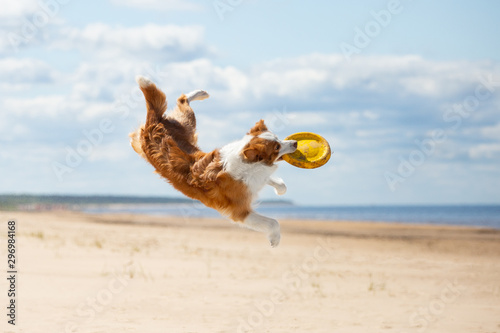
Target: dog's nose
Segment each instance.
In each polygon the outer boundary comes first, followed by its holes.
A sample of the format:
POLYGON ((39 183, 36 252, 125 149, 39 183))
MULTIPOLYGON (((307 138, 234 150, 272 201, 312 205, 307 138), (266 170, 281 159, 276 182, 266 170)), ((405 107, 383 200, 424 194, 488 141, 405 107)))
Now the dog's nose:
POLYGON ((292 144, 295 149, 297 149, 297 141, 294 141, 293 144, 292 144))

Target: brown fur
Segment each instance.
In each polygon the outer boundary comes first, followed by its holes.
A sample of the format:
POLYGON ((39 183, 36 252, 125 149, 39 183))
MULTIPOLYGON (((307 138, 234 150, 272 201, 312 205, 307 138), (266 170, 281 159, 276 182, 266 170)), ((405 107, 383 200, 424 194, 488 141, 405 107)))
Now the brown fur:
MULTIPOLYGON (((146 100, 147 116, 145 125, 137 131, 130 134, 133 149, 152 164, 158 174, 162 176, 175 188, 187 196, 200 201, 207 206, 217 210, 235 221, 243 221, 251 211, 251 195, 243 182, 233 179, 230 175, 223 171, 219 150, 214 150, 208 153, 202 152, 197 145, 196 132, 196 118, 184 94, 177 99, 177 106, 168 116, 163 117, 167 107, 165 94, 154 85, 154 83, 141 88, 146 100)), ((265 128, 264 122, 256 125, 251 131, 258 132, 265 128)))
POLYGON ((249 163, 262 162, 268 165, 273 165, 277 158, 281 147, 281 145, 277 142, 270 144, 268 140, 257 137, 253 137, 250 141, 244 148, 242 152, 243 157, 244 161, 249 163))
POLYGON ((265 121, 261 119, 254 125, 247 134, 250 135, 257 136, 262 133, 268 131, 268 129, 264 122, 265 121))

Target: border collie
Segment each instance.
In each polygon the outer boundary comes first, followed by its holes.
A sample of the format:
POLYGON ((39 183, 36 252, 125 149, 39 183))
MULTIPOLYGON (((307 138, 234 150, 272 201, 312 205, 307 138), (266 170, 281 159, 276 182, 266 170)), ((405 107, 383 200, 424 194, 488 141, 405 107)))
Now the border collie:
POLYGON ((205 91, 199 90, 179 96, 175 109, 168 114, 164 115, 167 108, 166 96, 152 81, 139 75, 136 79, 145 97, 147 109, 146 123, 130 135, 132 148, 153 166, 158 174, 165 178, 173 187, 189 197, 197 200, 246 227, 266 234, 272 246, 276 247, 280 241, 280 226, 276 220, 256 213, 252 208, 252 203, 257 197, 258 192, 267 184, 273 187, 278 195, 283 195, 287 189, 282 179, 270 176, 277 170, 276 162, 280 160, 282 155, 295 152, 298 142, 291 140, 282 141, 267 128, 263 120, 258 121, 242 139, 207 153, 200 150, 197 145, 196 122, 195 115, 190 105, 191 101, 207 99, 209 96, 205 91))

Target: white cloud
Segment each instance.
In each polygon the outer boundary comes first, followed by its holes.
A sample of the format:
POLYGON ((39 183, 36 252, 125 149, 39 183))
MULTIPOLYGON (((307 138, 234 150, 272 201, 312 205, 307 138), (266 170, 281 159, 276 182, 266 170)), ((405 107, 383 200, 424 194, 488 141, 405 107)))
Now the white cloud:
POLYGON ((38 96, 30 98, 23 98, 19 97, 5 98, 0 105, 4 113, 2 118, 4 122, 13 124, 22 119, 33 126, 38 126, 37 121, 51 119, 54 125, 59 125, 66 128, 71 127, 78 127, 80 124, 102 119, 108 117, 115 117, 119 116, 115 106, 114 102, 105 102, 93 100, 86 100, 80 99, 76 96, 66 95, 50 95, 46 96, 38 96), (69 121, 73 122, 68 124, 69 121))
POLYGON ((38 2, 35 0, 11 1, 7 0, 2 0, 0 3, 1 8, 0 15, 0 19, 6 19, 16 17, 14 18, 19 18, 23 16, 34 12, 39 9, 38 2))
POLYGON ((9 85, 15 86, 20 84, 25 85, 31 85, 41 83, 49 83, 53 81, 57 72, 46 63, 37 59, 29 58, 0 58, 0 84, 5 84, 7 89, 9 85))
POLYGON ((114 162, 121 161, 125 160, 129 155, 130 157, 131 147, 127 144, 120 142, 105 143, 107 144, 102 143, 95 146, 94 147, 88 159, 92 162, 105 161, 109 161, 114 162))
POLYGON ((4 98, 2 105, 2 109, 6 112, 12 112, 17 116, 26 116, 34 118, 45 117, 54 117, 63 112, 67 111, 65 107, 67 105, 65 102, 65 97, 60 95, 52 95, 48 96, 40 96, 29 98, 16 97, 12 98, 4 98))
POLYGON ((204 43, 204 29, 200 26, 186 26, 149 24, 144 26, 134 27, 111 26, 106 24, 98 23, 88 25, 82 29, 71 27, 60 28, 59 36, 50 46, 55 49, 70 50, 76 49, 85 52, 91 52, 93 56, 97 56, 112 59, 123 59, 129 56, 151 59, 159 59, 163 61, 195 58, 203 56, 212 52, 204 43))
MULTIPOLYGON (((418 126, 429 126, 421 135, 434 128, 433 121, 422 118, 422 123, 403 124, 405 117, 413 117, 428 112, 435 112, 443 102, 459 102, 463 97, 463 91, 477 83, 473 76, 461 83, 452 97, 440 96, 433 89, 425 88, 418 90, 420 77, 425 82, 446 82, 456 79, 455 70, 460 63, 436 63, 412 56, 402 57, 359 57, 346 66, 340 55, 312 55, 271 61, 246 71, 232 66, 218 66, 205 57, 190 61, 174 62, 161 66, 126 57, 82 62, 71 72, 63 75, 42 61, 31 59, 0 58, 0 79, 0 85, 36 85, 41 83, 54 87, 52 94, 30 94, 27 89, 25 96, 6 96, 3 103, 6 110, 12 110, 35 118, 40 115, 51 117, 61 114, 74 114, 79 122, 97 119, 113 112, 113 106, 123 96, 130 96, 136 87, 134 80, 136 74, 151 76, 167 94, 171 106, 178 94, 195 89, 206 89, 212 98, 203 104, 203 108, 214 109, 218 112, 238 112, 253 113, 259 117, 277 107, 285 107, 296 116, 295 120, 312 127, 328 124, 343 124, 345 128, 356 128, 357 134, 364 136, 372 131, 378 133, 389 126, 413 127, 413 133, 418 133, 418 126), (366 94, 372 94, 374 99, 364 102, 372 106, 357 106, 366 94), (433 96, 432 109, 428 110, 429 99, 420 99, 422 92, 433 96), (405 105, 406 112, 394 110, 394 105, 405 105), (60 93, 56 87, 64 85, 66 93, 60 93), (417 77, 413 87, 408 83, 412 77, 417 77), (418 76, 413 73, 415 66, 420 68, 418 76), (411 102, 407 101, 407 96, 413 96, 411 102), (300 116, 309 112, 307 117, 300 116), (391 119, 399 123, 391 123, 391 119)), ((103 25, 74 30, 77 37, 71 39, 74 44, 78 40, 89 43, 89 48, 98 49, 98 45, 112 43, 101 48, 118 49, 127 40, 141 39, 140 33, 150 29, 169 30, 171 26, 147 26, 136 28, 113 28, 103 25)), ((481 64, 469 63, 467 73, 485 71, 481 64)), ((191 45, 201 45, 201 32, 195 28, 191 45)), ((490 137, 499 131, 495 128, 483 128, 484 135, 490 137)), ((144 48, 152 48, 154 43, 146 40, 144 48)), ((171 37, 167 37, 159 44, 167 46, 171 37)), ((138 46, 131 46, 131 50, 138 50, 138 46)), ((443 122, 440 127, 448 125, 443 122)))
MULTIPOLYGON (((246 73, 232 66, 227 66, 223 67, 215 65, 208 59, 198 59, 193 61, 174 63, 165 66, 162 70, 166 79, 165 83, 166 87, 170 87, 174 89, 180 89, 184 93, 196 89, 206 89, 213 99, 222 100, 229 105, 252 98, 251 92, 248 87, 250 79, 246 73)), ((169 96, 172 98, 178 96, 169 96)))
MULTIPOLYGON (((172 107, 178 94, 195 89, 205 89, 211 94, 211 98, 198 107, 218 112, 218 116, 225 112, 236 112, 255 115, 249 118, 262 118, 274 108, 286 107, 295 118, 289 122, 291 126, 307 126, 312 130, 316 128, 325 130, 327 126, 336 126, 336 131, 343 130, 359 138, 369 138, 371 134, 386 133, 395 137, 403 133, 411 133, 403 140, 410 140, 414 135, 422 136, 436 127, 432 119, 417 123, 413 120, 405 125, 406 117, 413 117, 426 111, 428 99, 414 99, 408 103, 405 97, 419 94, 401 85, 401 77, 410 77, 405 64, 414 62, 429 63, 423 67, 434 68, 436 64, 413 57, 393 57, 395 69, 384 56, 379 62, 387 64, 381 69, 372 58, 367 59, 370 65, 360 63, 349 69, 342 68, 338 55, 312 55, 266 63, 247 71, 231 66, 220 66, 205 58, 173 63, 153 69, 153 65, 124 58, 114 61, 110 60, 81 63, 75 71, 64 78, 64 84, 70 88, 69 93, 64 95, 5 99, 5 108, 18 110, 31 117, 44 114, 50 117, 59 114, 71 114, 77 121, 88 122, 113 114, 115 103, 120 101, 121 96, 130 97, 136 89, 134 78, 137 73, 152 77, 166 93, 172 107), (377 98, 368 102, 373 108, 357 107, 356 103, 368 90, 377 98), (372 91, 373 85, 366 85, 366 81, 376 82, 382 76, 386 82, 377 86, 378 93, 372 91), (394 110, 388 113, 394 103, 406 104, 405 111, 394 110), (397 86, 406 93, 391 94, 392 88, 397 86), (331 97, 341 94, 342 102, 331 97), (359 67, 364 67, 364 73, 358 73, 359 67), (399 131, 387 131, 395 127, 399 131), (296 100, 303 101, 298 106, 296 100), (418 126, 425 128, 421 132, 418 126)), ((228 127, 236 119, 223 118, 222 122, 228 127)), ((455 67, 444 62, 440 67, 449 69, 455 67)), ((474 78, 469 78, 469 82, 463 84, 467 87, 474 84, 474 78)), ((137 109, 141 109, 142 96, 138 96, 137 109)), ((426 80, 439 79, 428 72, 426 80)), ((439 109, 440 101, 434 101, 434 110, 439 109)), ((441 80, 452 79, 447 77, 444 69, 441 80)), ((494 133, 496 129, 489 129, 485 133, 494 133)), ((447 126, 443 121, 438 127, 447 126)), ((469 67, 477 69, 472 62, 469 67)))
POLYGON ((0 0, 0 54, 10 54, 31 46, 38 46, 43 45, 50 35, 49 31, 52 27, 61 25, 64 21, 59 15, 62 9, 65 5, 64 1, 33 0, 11 1, 0 0))
POLYGON ((226 91, 224 98, 239 99, 243 102, 273 98, 310 101, 314 103, 334 103, 341 101, 359 100, 360 96, 367 94, 391 99, 395 101, 404 102, 409 95, 415 98, 430 97, 437 100, 452 99, 470 87, 473 93, 474 84, 477 84, 477 76, 471 73, 485 73, 489 70, 470 62, 466 71, 462 63, 438 63, 427 61, 415 56, 397 57, 360 57, 348 64, 342 61, 341 55, 313 55, 277 60, 258 65, 246 72, 231 66, 220 67, 214 64, 208 59, 201 59, 169 65, 165 68, 175 85, 185 85, 187 89, 200 88, 226 91), (458 78, 456 72, 462 72, 458 78))
POLYGON ((297 95, 304 94, 308 94, 316 89, 320 85, 327 81, 327 72, 313 68, 307 69, 294 69, 292 68, 282 72, 270 71, 261 72, 258 76, 254 78, 254 82, 253 89, 257 97, 268 95, 283 96, 297 95))
POLYGON ((496 159, 500 158, 500 144, 496 143, 493 143, 489 144, 483 144, 477 145, 469 149, 469 156, 474 159, 486 158, 487 159, 496 159))
POLYGON ((370 138, 372 139, 378 137, 383 137, 387 136, 390 132, 394 132, 396 130, 383 129, 379 129, 381 130, 357 130, 354 132, 357 137, 366 138, 370 138))
POLYGON ((480 133, 485 137, 498 140, 500 141, 500 123, 497 123, 496 125, 484 127, 480 129, 480 133))
POLYGON ((142 9, 147 9, 167 11, 172 11, 177 10, 181 11, 186 10, 198 10, 202 8, 202 6, 198 4, 194 3, 190 1, 180 0, 111 0, 112 3, 118 6, 127 6, 142 9))
POLYGON ((440 62, 430 61, 417 56, 376 56, 358 57, 349 63, 344 62, 341 56, 336 54, 328 55, 313 54, 308 56, 286 59, 279 59, 256 67, 253 72, 254 90, 257 96, 266 96, 273 95, 294 97, 305 96, 309 98, 309 94, 321 90, 339 91, 356 90, 360 92, 391 95, 395 98, 400 98, 409 95, 413 96, 440 99, 450 98, 466 89, 471 89, 472 94, 481 74, 490 73, 494 68, 490 65, 481 63, 447 62, 440 62))

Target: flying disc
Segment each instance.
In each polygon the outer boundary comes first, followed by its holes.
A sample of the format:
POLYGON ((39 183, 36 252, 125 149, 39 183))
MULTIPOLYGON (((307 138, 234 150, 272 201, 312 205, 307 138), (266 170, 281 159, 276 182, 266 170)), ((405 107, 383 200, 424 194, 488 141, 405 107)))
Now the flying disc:
POLYGON ((320 167, 327 163, 331 156, 331 150, 329 144, 324 138, 317 134, 309 132, 300 132, 288 136, 285 140, 297 140, 297 150, 293 153, 283 155, 283 160, 296 167, 308 169, 312 169, 320 167))

